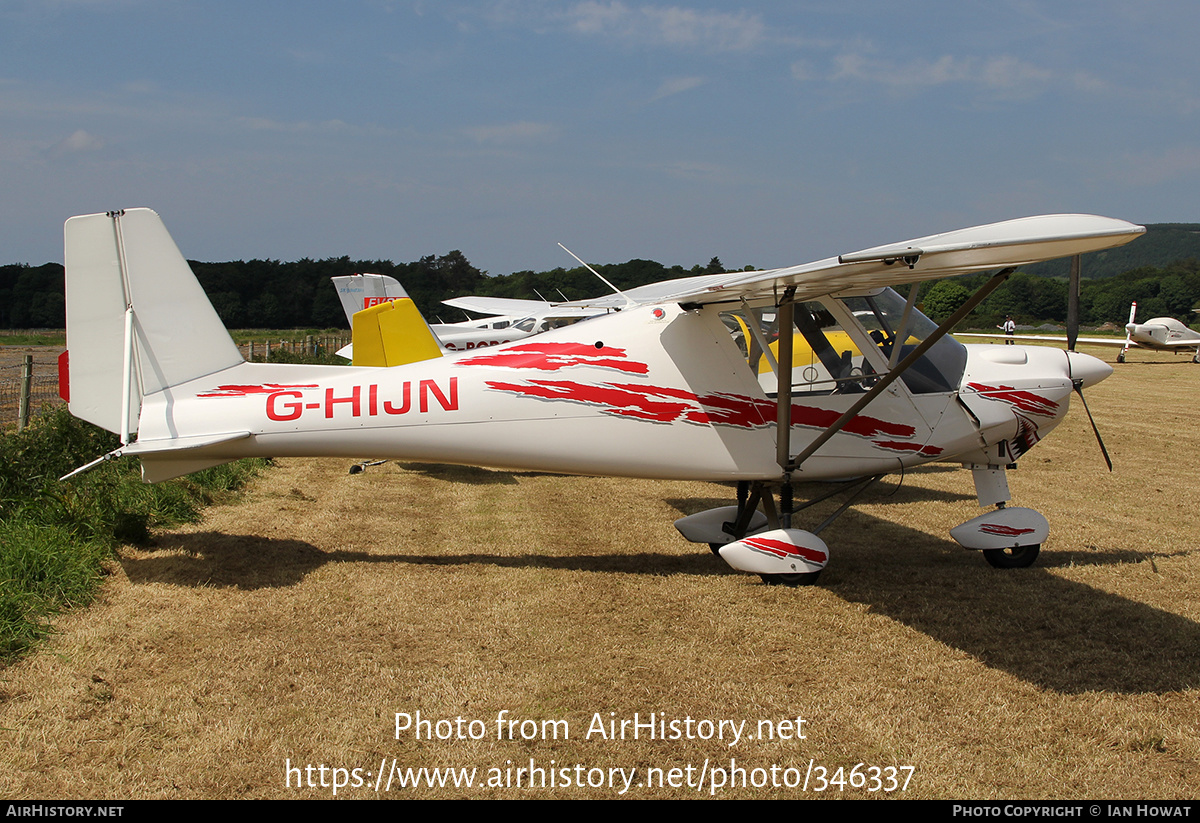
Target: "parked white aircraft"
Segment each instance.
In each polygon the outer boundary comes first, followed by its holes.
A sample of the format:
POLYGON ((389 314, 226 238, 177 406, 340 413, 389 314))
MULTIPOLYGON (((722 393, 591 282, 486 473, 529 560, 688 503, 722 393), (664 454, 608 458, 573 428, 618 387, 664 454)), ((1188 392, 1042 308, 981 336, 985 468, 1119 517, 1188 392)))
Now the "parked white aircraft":
MULTIPOLYGON (((522 339, 560 325, 595 315, 597 311, 530 300, 470 296, 444 300, 446 305, 493 316, 451 324, 439 323, 427 324, 441 346, 449 351, 464 351, 498 345, 522 339)), ((401 284, 389 275, 365 274, 332 277, 349 324, 353 328, 353 315, 363 309, 409 296, 401 284)), ((353 360, 353 344, 338 351, 338 355, 353 360)))
POLYGON ((830 551, 817 533, 794 527, 793 484, 803 481, 878 477, 932 461, 956 461, 972 469, 979 504, 997 507, 951 530, 956 540, 1001 567, 1029 566, 1050 531, 1045 517, 1028 508, 1010 507, 1005 471, 1063 419, 1072 393, 1106 378, 1113 369, 1094 357, 1041 347, 963 346, 945 333, 1021 264, 1118 246, 1143 233, 1140 226, 1087 214, 1038 216, 945 233, 789 268, 683 278, 588 302, 593 308, 624 304, 624 310, 480 352, 446 353, 404 318, 406 300, 373 307, 379 348, 391 368, 245 363, 155 212, 136 209, 70 218, 65 228, 70 407, 74 414, 119 434, 122 445, 105 457, 138 456, 147 482, 159 481, 246 456, 362 455, 567 473, 739 482, 739 505, 688 516, 675 524, 688 540, 712 544, 732 567, 790 585, 814 581, 830 551), (904 300, 887 286, 996 268, 1000 271, 940 328, 915 309, 916 288, 904 300), (762 351, 776 335, 779 342, 768 387, 733 338, 738 317, 762 351), (797 333, 807 344, 794 351, 797 333))
MULTIPOLYGON (((1191 329, 1175 318, 1167 317, 1156 317, 1145 323, 1135 323, 1137 303, 1133 302, 1126 327, 1127 336, 1124 340, 1117 338, 1079 337, 1077 342, 1118 347, 1123 348, 1116 358, 1118 363, 1124 363, 1128 350, 1132 347, 1161 351, 1194 350, 1192 363, 1200 363, 1200 332, 1191 329)), ((1020 341, 1033 340, 1067 343, 1068 337, 1044 335, 1022 335, 1009 337, 1004 335, 969 333, 959 333, 958 337, 990 338, 1020 341)))
MULTIPOLYGON (((515 327, 505 319, 492 318, 455 324, 429 324, 429 328, 436 338, 439 345, 449 351, 463 351, 506 343, 529 336, 533 331, 515 327)), ((354 328, 354 314, 365 309, 402 298, 407 299, 408 294, 397 280, 387 275, 365 273, 332 278, 339 295, 348 323, 354 328)), ((353 360, 353 343, 338 350, 337 355, 353 360)))

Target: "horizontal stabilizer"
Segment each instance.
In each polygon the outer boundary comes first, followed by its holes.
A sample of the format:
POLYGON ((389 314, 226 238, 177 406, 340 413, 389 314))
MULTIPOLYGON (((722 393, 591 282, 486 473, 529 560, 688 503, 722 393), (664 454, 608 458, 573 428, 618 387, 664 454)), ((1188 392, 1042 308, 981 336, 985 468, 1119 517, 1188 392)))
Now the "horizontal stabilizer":
MULTIPOLYGON (((250 437, 250 431, 237 432, 140 441, 119 447, 111 452, 76 469, 59 479, 65 480, 88 471, 109 460, 125 456, 142 456, 163 454, 180 451, 194 450, 250 437)), ((149 477, 146 467, 146 461, 143 459, 143 476, 149 482, 167 479, 231 461, 227 459, 218 459, 198 460, 192 457, 183 462, 177 459, 158 461, 162 464, 196 464, 196 467, 163 476, 149 477)))
POLYGON ((250 431, 242 431, 219 434, 203 435, 135 442, 121 450, 124 455, 137 456, 141 458, 143 480, 152 484, 230 462, 235 458, 224 457, 212 458, 196 452, 205 448, 250 437, 250 431))
POLYGON ((139 455, 197 449, 246 438, 250 436, 250 431, 242 431, 219 434, 190 436, 166 439, 146 440, 140 440, 122 448, 120 452, 124 455, 139 455))

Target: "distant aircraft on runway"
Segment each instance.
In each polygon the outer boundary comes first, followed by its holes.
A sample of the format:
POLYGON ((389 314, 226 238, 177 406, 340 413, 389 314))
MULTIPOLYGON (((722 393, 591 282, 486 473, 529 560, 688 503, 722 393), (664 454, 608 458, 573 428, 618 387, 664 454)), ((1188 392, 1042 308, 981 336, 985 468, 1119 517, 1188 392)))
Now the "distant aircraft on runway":
MULTIPOLYGON (((1161 351, 1172 351, 1177 353, 1181 350, 1194 349, 1192 363, 1200 363, 1200 332, 1190 329, 1177 319, 1169 317, 1156 317, 1145 323, 1135 323, 1137 303, 1131 305, 1129 320, 1126 326, 1127 336, 1124 340, 1117 338, 1078 338, 1076 342, 1123 347, 1117 358, 1117 363, 1124 363, 1128 350, 1132 347, 1161 351)), ((1067 343, 1069 338, 1059 336, 1039 335, 1021 335, 1014 337, 1003 335, 972 333, 961 333, 954 336, 1014 340, 1020 341, 1037 340, 1067 343)))

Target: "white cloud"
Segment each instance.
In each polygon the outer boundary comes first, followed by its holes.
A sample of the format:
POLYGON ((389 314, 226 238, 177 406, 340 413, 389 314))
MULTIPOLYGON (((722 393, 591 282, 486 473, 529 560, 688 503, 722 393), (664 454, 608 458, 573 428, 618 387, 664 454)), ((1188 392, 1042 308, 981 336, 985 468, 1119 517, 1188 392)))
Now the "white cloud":
POLYGON ((106 144, 103 139, 93 135, 81 129, 75 131, 68 137, 52 146, 49 151, 50 155, 57 156, 101 149, 106 144))
POLYGON ((691 77, 680 77, 667 79, 661 83, 659 87, 651 98, 652 102, 677 94, 685 92, 698 87, 706 82, 704 78, 693 76, 691 77))
POLYGON ((322 121, 283 121, 262 117, 236 117, 236 122, 254 131, 272 131, 292 133, 323 132, 343 132, 355 129, 340 119, 334 119, 322 121))
POLYGON ((983 84, 994 89, 1017 91, 1042 86, 1053 77, 1051 72, 1010 56, 1003 56, 985 60, 979 71, 979 76, 983 84))
POLYGON ((618 0, 585 0, 574 5, 562 15, 570 28, 581 34, 603 36, 640 44, 654 44, 711 51, 745 51, 759 46, 766 38, 767 30, 759 16, 742 12, 734 13, 703 11, 675 6, 649 6, 631 7, 618 0))
POLYGON ((793 79, 801 82, 805 82, 814 79, 814 73, 808 62, 803 60, 799 60, 792 63, 790 67, 790 72, 793 79))
POLYGON ((552 124, 531 122, 517 122, 513 123, 476 127, 465 130, 467 134, 480 143, 507 144, 549 140, 558 135, 558 128, 552 124))
POLYGON ((1036 93, 1048 85, 1055 77, 1052 72, 1012 56, 1004 55, 985 59, 944 55, 932 61, 918 59, 903 63, 884 60, 859 52, 846 52, 834 58, 833 80, 852 80, 889 86, 893 88, 914 90, 954 83, 968 84, 992 90, 1004 95, 1022 95, 1036 93))

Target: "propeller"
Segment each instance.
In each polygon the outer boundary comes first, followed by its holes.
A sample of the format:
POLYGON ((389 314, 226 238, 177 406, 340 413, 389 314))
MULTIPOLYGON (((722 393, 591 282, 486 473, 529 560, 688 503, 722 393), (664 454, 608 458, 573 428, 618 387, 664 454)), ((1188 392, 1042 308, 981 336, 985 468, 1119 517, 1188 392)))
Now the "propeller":
POLYGON ((1074 390, 1078 395, 1088 417, 1095 436, 1104 458, 1110 472, 1113 470, 1113 465, 1097 426, 1088 406, 1082 391, 1083 385, 1083 380, 1074 378, 1072 380, 1074 390))
MULTIPOLYGON (((1068 352, 1074 352, 1079 330, 1079 308, 1081 265, 1081 254, 1076 254, 1071 259, 1069 279, 1067 322, 1067 330, 1068 352)), ((1082 391, 1084 381, 1080 378, 1072 378, 1073 389, 1078 395, 1087 415, 1097 441, 1110 473, 1114 467, 1082 391)), ((1072 359, 1068 354, 1068 364, 1072 359)))
POLYGON ((1067 317, 1067 333, 1068 351, 1074 352, 1079 330, 1079 307, 1081 264, 1081 255, 1077 254, 1072 257, 1070 269, 1067 317))

